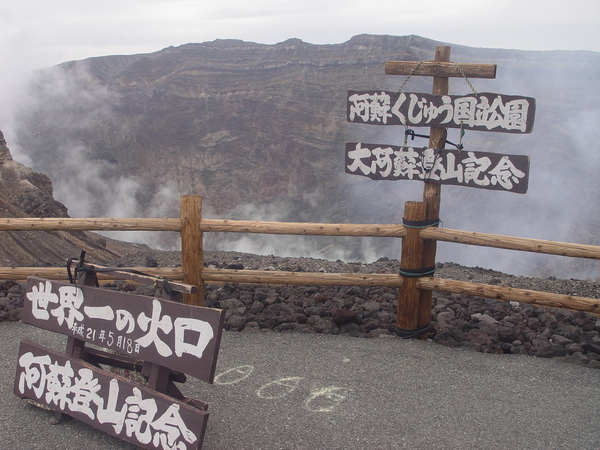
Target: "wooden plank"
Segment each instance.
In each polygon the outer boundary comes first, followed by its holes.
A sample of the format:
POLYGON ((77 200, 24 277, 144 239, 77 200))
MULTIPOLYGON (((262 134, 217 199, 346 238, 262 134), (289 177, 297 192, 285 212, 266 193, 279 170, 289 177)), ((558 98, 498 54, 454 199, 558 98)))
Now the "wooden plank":
POLYGON ((198 290, 192 294, 186 294, 184 297, 184 302, 191 305, 204 306, 204 287, 201 274, 203 265, 203 241, 202 232, 200 227, 201 219, 201 200, 199 196, 183 196, 180 200, 180 210, 182 227, 181 234, 181 251, 182 267, 184 274, 184 282, 196 286, 198 290))
POLYGON ((590 298, 528 290, 495 285, 491 285, 428 277, 423 278, 419 278, 417 284, 420 289, 431 291, 441 291, 487 298, 495 299, 503 301, 515 301, 532 304, 541 307, 553 307, 579 311, 585 311, 596 315, 600 315, 600 299, 590 298))
POLYGON ((373 274, 351 273, 325 273, 303 272, 275 271, 242 270, 205 268, 203 272, 203 277, 206 282, 232 282, 254 284, 308 285, 329 286, 387 286, 398 287, 402 285, 402 278, 397 274, 373 274))
POLYGON ((498 190, 523 194, 527 192, 529 173, 529 157, 524 155, 515 155, 450 149, 436 150, 427 147, 418 148, 388 145, 348 142, 346 148, 345 169, 346 173, 368 177, 375 180, 418 180, 431 183, 463 186, 491 190, 498 190))
MULTIPOLYGON (((85 268, 93 271, 97 275, 104 274, 114 279, 123 279, 146 285, 156 285, 159 287, 166 283, 171 290, 182 293, 192 294, 197 292, 197 287, 189 284, 175 282, 171 280, 162 278, 158 278, 145 273, 147 269, 129 269, 121 267, 119 268, 113 268, 96 264, 85 263, 85 268)), ((77 263, 77 261, 73 261, 73 265, 77 263)))
MULTIPOLYGON (((134 383, 115 374, 107 372, 63 353, 48 349, 28 340, 23 340, 20 346, 13 393, 20 398, 29 398, 41 403, 56 411, 64 413, 106 433, 144 448, 153 449, 175 448, 182 449, 198 449, 202 446, 209 414, 205 411, 191 406, 148 388, 134 383)), ((86 442, 80 442, 80 447, 85 447, 86 442)))
MULTIPOLYGON (((437 220, 440 218, 441 198, 441 185, 436 183, 425 182, 423 188, 423 201, 427 206, 425 220, 437 220)), ((431 318, 432 298, 432 291, 420 290, 420 298, 419 327, 423 327, 430 323, 431 318)), ((430 130, 429 148, 436 149, 443 149, 445 145, 447 137, 447 129, 444 127, 431 127, 430 130)), ((435 267, 436 261, 437 241, 431 240, 426 240, 423 244, 423 265, 426 267, 435 267)), ((449 91, 449 77, 434 76, 432 87, 432 95, 447 95, 449 91)), ((435 62, 448 62, 450 58, 451 46, 437 46, 435 53, 435 62)), ((420 336, 420 339, 427 339, 429 334, 425 333, 420 336)))
POLYGON ((462 63, 435 61, 424 61, 420 62, 412 61, 387 61, 385 64, 385 75, 392 75, 432 76, 445 77, 456 77, 481 78, 492 79, 496 77, 497 64, 462 63))
POLYGON ((343 236, 401 237, 405 236, 405 230, 402 225, 394 224, 351 224, 329 223, 291 222, 259 221, 235 220, 207 219, 203 219, 201 223, 201 230, 207 232, 227 232, 250 233, 282 234, 297 235, 343 236))
POLYGON ((60 333, 143 360, 159 364, 212 383, 214 376, 224 320, 224 311, 187 305, 176 302, 90 287, 29 277, 21 321, 49 330, 60 333))
MULTIPOLYGON (((411 277, 403 277, 402 287, 399 289, 397 309, 396 327, 406 333, 418 328, 419 310, 419 300, 420 296, 417 284, 417 278, 411 277)), ((419 235, 419 229, 415 228, 407 228, 407 235, 403 240, 401 255, 401 271, 422 269, 422 264, 423 242, 419 235)), ((424 202, 405 202, 404 219, 412 221, 421 221, 425 220, 426 206, 424 202)))
POLYGON ((446 228, 425 228, 420 233, 423 239, 458 243, 493 248, 515 250, 572 257, 593 259, 600 260, 600 246, 535 239, 476 232, 450 229, 446 228))
MULTIPOLYGON (((132 358, 128 356, 104 351, 100 349, 86 346, 85 353, 91 357, 94 363, 116 367, 131 371, 139 372, 143 375, 148 376, 151 369, 149 366, 155 366, 156 365, 132 358)), ((165 391, 159 391, 186 403, 204 410, 208 410, 208 405, 202 401, 184 396, 173 382, 181 383, 185 383, 187 379, 186 375, 180 372, 169 371, 169 381, 165 391)))
MULTIPOLYGON (((256 271, 251 270, 239 271, 220 269, 203 268, 203 279, 205 283, 238 282, 261 283, 260 279, 269 284, 320 285, 354 285, 377 286, 394 286, 400 284, 395 279, 398 275, 386 274, 349 274, 292 272, 256 271)), ((25 280, 32 274, 37 275, 35 266, 28 268, 0 268, 0 279, 25 280)), ((67 276, 65 268, 45 268, 38 277, 55 280, 66 280, 67 276)))
POLYGON ((0 231, 66 231, 70 230, 85 231, 101 230, 108 231, 180 231, 182 227, 180 219, 168 218, 53 218, 0 218, 0 231))
MULTIPOLYGON (((233 232, 302 235, 307 234, 331 236, 364 236, 401 237, 405 234, 401 225, 385 224, 351 224, 329 223, 291 222, 259 221, 215 219, 201 219, 200 224, 200 230, 204 232, 233 232)), ((105 229, 117 230, 126 229, 128 222, 120 222, 128 219, 107 219, 113 221, 113 228, 77 228, 77 222, 69 222, 64 229, 58 220, 48 224, 48 219, 42 218, 18 219, 8 219, 0 218, 0 231, 61 230, 105 229)), ((154 274, 159 270, 174 270, 172 269, 135 268, 149 274, 154 274)), ((179 229, 163 228, 155 228, 160 231, 181 231, 181 223, 180 219, 167 219, 179 222, 179 229)), ((105 219, 85 219, 97 223, 105 219)), ((143 221, 147 219, 134 219, 143 221)), ((167 275, 170 279, 174 277, 167 275)), ((41 270, 45 268, 35 268, 41 270)))
MULTIPOLYGON (((34 276, 51 279, 62 280, 68 280, 68 276, 66 267, 0 267, 0 279, 19 280, 25 280, 30 276, 34 276)), ((153 276, 160 277, 165 277, 172 280, 183 280, 183 273, 181 268, 148 268, 132 267, 131 270, 138 270, 153 276)), ((98 280, 114 280, 115 277, 108 274, 98 274, 98 280)))
POLYGON ((461 128, 468 130, 514 133, 531 133, 534 125, 536 103, 534 98, 485 92, 477 94, 459 95, 412 93, 372 90, 363 91, 349 90, 347 94, 347 122, 377 125, 402 125, 418 127, 434 127, 461 128))

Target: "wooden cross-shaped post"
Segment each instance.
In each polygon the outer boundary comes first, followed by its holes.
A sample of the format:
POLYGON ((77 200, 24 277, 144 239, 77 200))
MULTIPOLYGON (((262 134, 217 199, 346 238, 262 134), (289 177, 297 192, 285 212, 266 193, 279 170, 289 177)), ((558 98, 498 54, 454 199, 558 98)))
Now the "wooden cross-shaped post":
MULTIPOLYGON (((449 90, 449 77, 496 78, 496 64, 474 64, 454 63, 450 62, 450 54, 451 48, 447 46, 437 46, 435 54, 435 60, 418 62, 412 61, 387 61, 385 65, 385 74, 390 75, 433 76, 432 95, 447 95, 449 90)), ((436 183, 424 182, 423 201, 426 206, 426 220, 439 220, 441 196, 441 185, 436 183)), ((419 310, 416 328, 426 327, 429 323, 432 299, 432 291, 422 289, 419 293, 419 310)), ((436 240, 428 240, 423 243, 423 252, 421 260, 422 267, 435 267, 436 245, 436 240)), ((446 142, 446 127, 432 127, 430 131, 429 148, 436 149, 443 149, 446 142)))

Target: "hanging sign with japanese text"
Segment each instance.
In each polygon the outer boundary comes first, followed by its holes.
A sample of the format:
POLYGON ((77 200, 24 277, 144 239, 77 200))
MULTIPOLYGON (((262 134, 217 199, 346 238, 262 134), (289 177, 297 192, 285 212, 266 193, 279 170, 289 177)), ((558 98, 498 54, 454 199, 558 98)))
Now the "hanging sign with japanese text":
POLYGON ((378 90, 360 91, 349 90, 347 100, 347 122, 383 125, 402 125, 420 127, 440 127, 512 133, 531 133, 533 128, 536 104, 534 98, 490 93, 483 93, 467 95, 440 95, 391 92, 378 90))
POLYGON ((28 340, 23 340, 20 346, 14 389, 15 396, 36 400, 56 411, 63 412, 81 421, 116 437, 133 443, 144 448, 169 449, 201 449, 207 423, 208 413, 143 386, 135 384, 124 378, 98 368, 79 359, 48 349, 28 340))
POLYGON ((224 318, 223 310, 188 305, 171 301, 80 285, 75 285, 33 277, 29 277, 22 315, 22 321, 50 331, 57 332, 146 361, 159 364, 211 383, 214 377, 224 318))
POLYGON ((399 146, 346 142, 345 172, 368 177, 375 180, 419 180, 433 183, 465 186, 493 190, 500 190, 518 193, 526 193, 528 187, 529 157, 522 155, 505 155, 493 153, 461 150, 436 150, 428 148, 418 148, 399 146))

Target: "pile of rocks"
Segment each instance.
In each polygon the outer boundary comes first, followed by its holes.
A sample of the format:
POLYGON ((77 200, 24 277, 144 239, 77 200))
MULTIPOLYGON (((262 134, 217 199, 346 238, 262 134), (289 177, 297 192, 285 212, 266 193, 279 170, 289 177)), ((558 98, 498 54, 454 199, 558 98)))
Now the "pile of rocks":
MULTIPOLYGON (((435 292, 434 296, 429 338, 438 343, 454 347, 464 347, 488 353, 525 354, 538 357, 561 358, 577 364, 600 368, 600 319, 590 314, 550 308, 540 308, 518 303, 505 303, 494 300, 435 292)), ((396 310, 398 296, 397 289, 376 287, 266 287, 251 285, 226 284, 221 286, 207 286, 206 306, 226 309, 226 329, 241 331, 265 331, 342 334, 360 337, 391 336, 395 334, 396 310)))
MULTIPOLYGON (((593 368, 600 368, 600 319, 592 314, 551 308, 541 308, 523 303, 508 302, 434 291, 429 336, 434 342, 453 347, 462 347, 488 353, 525 354, 537 357, 556 358, 593 368)), ((225 329, 248 332, 262 332, 266 331, 341 334, 360 337, 394 336, 395 330, 398 289, 385 287, 264 286, 228 283, 220 285, 207 285, 205 291, 206 306, 226 309, 225 329)), ((205 265, 218 268, 343 273, 398 273, 399 261, 383 258, 371 264, 334 262, 310 258, 284 258, 229 252, 206 252, 205 265)), ((470 268, 451 263, 437 264, 436 276, 444 278, 596 298, 600 297, 600 283, 573 279, 519 277, 479 268, 470 268)), ((18 283, 4 282, 0 284, 0 319, 18 320, 18 309, 22 303, 23 289, 18 283)), ((114 262, 113 266, 179 266, 178 252, 153 252, 134 255, 114 262)), ((126 290, 145 295, 154 295, 152 287, 141 287, 124 282, 117 282, 103 287, 126 290)))
POLYGON ((20 320, 21 311, 23 306, 25 291, 23 284, 8 280, 4 281, 0 281, 0 321, 16 321, 20 320))

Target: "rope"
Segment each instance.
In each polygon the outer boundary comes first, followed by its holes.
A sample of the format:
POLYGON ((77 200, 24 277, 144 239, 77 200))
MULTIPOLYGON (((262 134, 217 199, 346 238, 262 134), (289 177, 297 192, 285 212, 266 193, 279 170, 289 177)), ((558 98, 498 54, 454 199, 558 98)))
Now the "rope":
POLYGON ((419 61, 415 67, 413 67, 413 68, 400 87, 397 92, 400 93, 401 93, 405 86, 408 81, 413 75, 423 62, 424 61, 419 61))
POLYGON ((465 80, 468 85, 472 91, 476 96, 480 96, 479 95, 472 85, 467 77, 464 73, 462 69, 459 64, 455 62, 454 64, 455 64, 458 70, 465 80))

